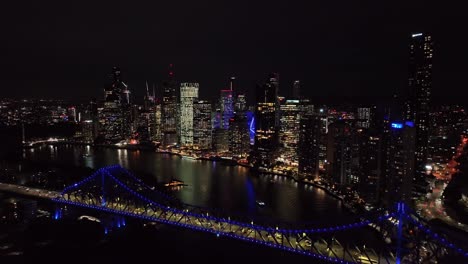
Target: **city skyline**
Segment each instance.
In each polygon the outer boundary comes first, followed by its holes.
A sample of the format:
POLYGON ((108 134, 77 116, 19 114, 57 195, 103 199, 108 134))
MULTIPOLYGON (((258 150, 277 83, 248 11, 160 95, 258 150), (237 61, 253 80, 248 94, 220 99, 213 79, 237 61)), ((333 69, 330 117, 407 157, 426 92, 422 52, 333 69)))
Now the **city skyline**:
POLYGON ((6 41, 0 44, 5 53, 1 67, 4 85, 12 88, 0 91, 2 97, 19 97, 26 94, 34 97, 79 98, 86 94, 98 98, 106 80, 102 73, 114 66, 121 67, 133 93, 139 98, 145 94, 145 81, 156 84, 159 94, 163 88, 159 84, 165 77, 165 68, 172 62, 175 66, 176 78, 181 81, 200 83, 201 91, 200 97, 210 99, 215 92, 226 87, 226 80, 231 76, 236 76, 241 90, 250 91, 270 72, 278 72, 280 76, 280 94, 288 97, 292 92, 293 80, 301 80, 305 95, 309 97, 349 96, 362 97, 390 95, 396 90, 405 86, 407 77, 407 39, 411 34, 419 32, 432 32, 440 56, 434 58, 439 66, 434 69, 434 101, 443 96, 449 97, 448 91, 456 92, 463 84, 462 72, 467 71, 463 62, 468 57, 464 48, 467 41, 461 27, 462 16, 454 6, 452 10, 430 4, 413 2, 375 8, 369 4, 359 8, 347 2, 340 6, 293 4, 284 7, 275 4, 246 6, 240 3, 227 7, 223 4, 213 5, 212 13, 187 3, 187 8, 176 9, 172 4, 164 3, 157 9, 179 11, 172 14, 150 15, 152 4, 143 8, 129 5, 129 13, 141 12, 141 19, 130 20, 117 4, 108 6, 109 20, 105 22, 97 13, 100 7, 90 8, 85 4, 70 9, 70 19, 58 12, 50 14, 47 3, 37 7, 38 12, 25 8, 13 21, 17 21, 12 27, 5 29, 6 41), (270 14, 279 19, 268 19, 272 24, 269 28, 262 20, 270 14), (90 14, 86 20, 73 20, 79 14, 90 14), (113 26, 111 14, 123 18, 113 26), (270 34, 276 35, 275 40, 269 41, 270 34), (194 12, 187 11, 191 5, 195 8, 194 12), (129 28, 139 28, 135 32, 129 28))
POLYGON ((468 259, 468 188, 468 94, 464 78, 468 70, 468 38, 464 31, 464 9, 418 1, 408 3, 292 2, 177 3, 173 1, 136 4, 117 1, 110 3, 8 3, 8 13, 0 17, 0 26, 6 25, 0 50, 5 52, 0 63, 0 77, 5 88, 0 90, 0 182, 0 256, 20 255, 37 259, 80 253, 94 261, 98 257, 138 257, 149 253, 152 258, 183 262, 212 259, 222 263, 238 263, 260 259, 264 262, 325 263, 460 263, 468 259), (275 256, 277 249, 290 253, 275 256), (293 254, 302 255, 304 260, 295 259, 293 254))

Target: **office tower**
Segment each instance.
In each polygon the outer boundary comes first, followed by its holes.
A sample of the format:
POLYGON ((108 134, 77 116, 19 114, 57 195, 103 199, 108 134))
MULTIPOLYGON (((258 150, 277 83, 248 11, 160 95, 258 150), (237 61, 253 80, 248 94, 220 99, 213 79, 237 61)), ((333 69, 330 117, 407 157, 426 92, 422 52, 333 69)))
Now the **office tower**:
POLYGON ((76 130, 73 137, 75 141, 82 143, 93 144, 94 142, 93 127, 93 121, 89 119, 83 119, 79 124, 79 129, 76 130))
POLYGON ((409 92, 406 104, 405 115, 405 120, 412 121, 415 123, 416 134, 415 173, 416 184, 422 188, 426 185, 425 178, 425 167, 427 163, 429 119, 429 106, 432 83, 432 69, 433 43, 431 35, 422 33, 418 33, 411 36, 409 48, 410 52, 409 57, 409 92))
POLYGON ((301 176, 307 176, 315 178, 319 176, 320 147, 320 143, 322 136, 321 128, 322 126, 321 116, 312 114, 307 114, 300 117, 300 124, 298 133, 299 139, 297 148, 298 162, 298 170, 301 176))
POLYGON ((340 185, 350 184, 352 181, 351 177, 352 173, 352 134, 351 125, 344 120, 338 120, 328 126, 327 145, 327 172, 330 180, 340 185))
POLYGON ((178 122, 177 118, 179 110, 178 103, 177 87, 177 83, 175 79, 175 75, 173 67, 173 64, 170 64, 168 70, 168 75, 166 80, 162 82, 163 94, 163 98, 161 107, 161 111, 162 139, 163 146, 168 147, 166 146, 174 145, 178 143, 178 122))
POLYGON ((221 96, 220 101, 221 111, 222 115, 221 128, 225 129, 229 129, 229 119, 233 117, 234 111, 234 102, 233 91, 231 90, 221 90, 221 96))
POLYGON ((415 153, 416 133, 415 124, 410 121, 402 122, 394 121, 396 122, 388 121, 384 136, 387 141, 385 153, 385 159, 381 159, 386 163, 386 172, 385 179, 382 183, 383 193, 383 204, 388 207, 393 206, 395 202, 400 201, 411 202, 413 186, 414 182, 413 181, 415 170, 415 153))
POLYGON ((376 106, 372 106, 370 107, 358 107, 356 113, 356 127, 359 128, 369 128, 373 126, 373 122, 375 122, 375 118, 376 106))
POLYGON ((319 149, 319 171, 321 172, 326 170, 327 162, 328 162, 327 157, 327 139, 329 120, 328 122, 327 108, 323 106, 323 107, 319 108, 317 112, 314 114, 317 115, 320 119, 320 128, 319 149))
MULTIPOLYGON (((301 114, 301 115, 312 114, 316 111, 314 111, 314 106, 309 99, 303 99, 299 100, 299 106, 301 114)), ((322 108, 322 112, 324 111, 322 108)))
POLYGON ((229 87, 230 88, 221 90, 220 103, 220 108, 222 115, 222 117, 221 128, 225 129, 229 129, 229 120, 233 117, 234 113, 234 100, 233 89, 235 78, 236 77, 231 77, 230 80, 229 87))
POLYGON ((160 101, 156 100, 155 109, 154 107, 155 115, 155 121, 154 128, 151 135, 151 140, 156 143, 159 144, 161 143, 163 138, 162 129, 162 105, 160 101))
POLYGON ((213 133, 213 147, 214 151, 218 154, 225 153, 229 151, 229 131, 221 128, 214 128, 213 133))
POLYGON ((194 110, 193 125, 193 145, 194 149, 206 150, 210 150, 212 147, 212 123, 211 119, 212 111, 212 107, 211 103, 207 101, 200 100, 194 102, 194 107, 193 105, 194 110))
POLYGON ((430 116, 429 138, 428 159, 428 163, 427 172, 433 174, 436 178, 441 179, 449 180, 451 176, 447 167, 450 161, 456 155, 457 149, 462 143, 462 138, 465 134, 464 128, 465 128, 466 113, 462 107, 457 105, 448 105, 446 106, 440 106, 431 111, 430 116))
POLYGON ((247 103, 245 94, 237 94, 235 102, 234 109, 235 113, 244 112, 248 111, 247 110, 247 103))
POLYGON ((229 121, 229 131, 228 135, 229 147, 229 151, 232 156, 237 159, 246 158, 250 150, 250 146, 249 125, 248 121, 247 112, 246 99, 244 94, 238 94, 234 102, 234 112, 233 116, 229 121))
POLYGON ((277 74, 270 74, 269 77, 265 83, 261 85, 257 85, 256 94, 256 108, 255 112, 256 124, 256 131, 254 153, 253 151, 252 162, 255 167, 268 169, 273 167, 276 158, 278 145, 279 119, 279 112, 278 91, 279 83, 277 74))
POLYGON ((193 146, 193 136, 194 106, 194 102, 198 97, 199 83, 181 83, 180 88, 180 142, 181 146, 193 146))
POLYGON ((368 129, 358 128, 354 130, 352 152, 352 175, 356 189, 359 193, 360 197, 368 204, 376 205, 380 197, 381 169, 381 137, 373 131, 368 129))
POLYGON ((233 157, 238 159, 247 157, 250 150, 250 144, 249 131, 246 113, 245 115, 245 111, 243 114, 237 114, 232 118, 230 119, 229 140, 229 151, 233 157))
POLYGON ((301 89, 301 85, 299 80, 295 80, 293 83, 293 93, 292 98, 297 100, 301 99, 301 93, 300 95, 301 89))
POLYGON ((126 139, 130 136, 131 132, 130 97, 130 93, 126 84, 122 81, 120 68, 114 66, 112 74, 112 83, 104 89, 105 94, 103 107, 100 118, 101 128, 100 134, 103 139, 102 143, 109 144, 113 144, 126 139))
POLYGON ((160 122, 160 104, 157 105, 154 88, 152 96, 149 92, 148 85, 146 82, 146 93, 144 97, 144 102, 143 107, 134 107, 134 114, 138 117, 135 123, 137 134, 136 138, 141 142, 147 142, 145 143, 154 142, 159 142, 161 139, 160 124, 157 123, 160 122), (157 115, 159 115, 159 121, 157 116, 157 115), (157 112, 159 107, 159 113, 157 112))
POLYGON ((280 106, 281 113, 280 124, 279 139, 280 137, 280 160, 284 162, 285 164, 294 166, 298 166, 298 151, 297 147, 299 142, 301 113, 300 102, 299 100, 285 100, 280 106))

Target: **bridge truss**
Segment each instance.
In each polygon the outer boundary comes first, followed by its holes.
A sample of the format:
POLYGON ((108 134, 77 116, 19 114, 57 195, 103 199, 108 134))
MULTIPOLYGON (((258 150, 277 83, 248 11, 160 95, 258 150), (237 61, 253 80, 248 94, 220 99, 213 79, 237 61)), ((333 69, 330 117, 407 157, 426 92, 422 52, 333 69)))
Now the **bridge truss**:
MULTIPOLYGON (((313 228, 305 226, 294 227, 268 222, 255 221, 244 217, 229 216, 224 213, 204 208, 187 205, 170 195, 147 185, 121 166, 117 165, 99 169, 92 175, 64 189, 59 197, 52 199, 61 206, 74 206, 96 210, 111 214, 174 225, 246 241, 301 254, 336 263, 437 263, 450 257, 468 261, 468 252, 452 243, 444 236, 434 232, 403 203, 399 203, 395 211, 381 212, 363 217, 359 221, 343 225, 313 228), (371 228, 378 234, 380 243, 370 246, 360 239, 361 228, 371 228)), ((56 218, 61 215, 61 211, 57 210, 56 218)))

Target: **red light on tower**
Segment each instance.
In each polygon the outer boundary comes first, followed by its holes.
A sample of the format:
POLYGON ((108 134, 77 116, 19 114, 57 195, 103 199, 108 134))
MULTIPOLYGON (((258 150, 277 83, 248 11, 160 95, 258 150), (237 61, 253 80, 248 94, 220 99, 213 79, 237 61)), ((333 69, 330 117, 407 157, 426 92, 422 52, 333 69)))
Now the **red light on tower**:
POLYGON ((172 76, 173 74, 172 70, 170 73, 169 71, 169 75, 172 76))

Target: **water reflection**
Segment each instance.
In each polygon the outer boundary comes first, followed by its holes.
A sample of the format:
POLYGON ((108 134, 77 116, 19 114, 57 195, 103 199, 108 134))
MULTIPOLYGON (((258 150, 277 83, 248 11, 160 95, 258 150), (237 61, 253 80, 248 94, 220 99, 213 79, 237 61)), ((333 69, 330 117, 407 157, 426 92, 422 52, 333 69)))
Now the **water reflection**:
POLYGON ((104 166, 118 163, 127 168, 134 171, 138 176, 150 175, 151 179, 147 178, 147 181, 168 182, 174 179, 183 181, 188 185, 173 193, 184 202, 200 206, 212 207, 244 214, 274 217, 280 220, 291 222, 319 222, 326 218, 331 219, 343 219, 343 213, 339 202, 320 189, 296 183, 290 179, 282 177, 269 175, 258 175, 247 168, 235 166, 227 166, 217 162, 187 160, 167 154, 161 154, 145 151, 139 151, 122 149, 92 148, 88 146, 59 146, 54 149, 52 156, 49 149, 42 148, 25 150, 25 158, 36 161, 75 165, 82 167, 90 167, 96 169, 104 166), (264 201, 266 205, 260 208, 256 204, 256 200, 264 201))

